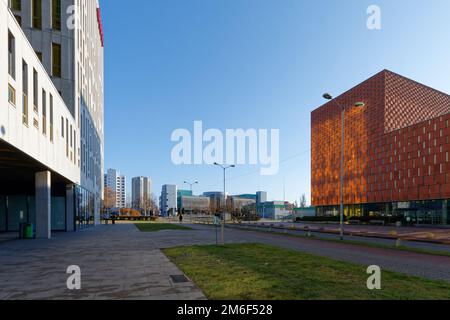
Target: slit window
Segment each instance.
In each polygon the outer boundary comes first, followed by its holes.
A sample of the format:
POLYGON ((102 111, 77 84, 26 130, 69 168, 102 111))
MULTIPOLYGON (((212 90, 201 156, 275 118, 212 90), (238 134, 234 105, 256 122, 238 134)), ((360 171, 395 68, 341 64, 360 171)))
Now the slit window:
POLYGON ((42 29, 42 0, 32 0, 32 27, 36 29, 42 29))
POLYGON ((15 79, 16 75, 15 54, 15 39, 12 33, 8 31, 8 71, 10 76, 14 79, 15 79))
POLYGON ((52 0, 52 28, 55 30, 60 31, 61 29, 61 0, 52 0))
POLYGON ((55 77, 61 77, 61 45, 56 43, 52 43, 52 75, 55 77))

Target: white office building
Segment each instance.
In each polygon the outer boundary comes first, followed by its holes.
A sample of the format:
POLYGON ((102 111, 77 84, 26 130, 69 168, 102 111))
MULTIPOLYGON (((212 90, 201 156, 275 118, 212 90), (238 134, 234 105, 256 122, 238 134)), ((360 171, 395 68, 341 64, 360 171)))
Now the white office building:
POLYGON ((151 199, 152 187, 152 183, 151 178, 147 177, 136 177, 132 179, 132 207, 138 209, 149 210, 151 199))
POLYGON ((0 0, 0 40, 0 74, 0 150, 0 232, 18 231, 21 223, 31 223, 35 225, 37 238, 51 238, 51 231, 71 231, 98 223, 102 197, 103 155, 103 34, 98 0, 0 0))
POLYGON ((108 169, 105 178, 105 188, 114 193, 115 203, 111 207, 118 208, 126 208, 126 176, 121 174, 118 170, 114 169, 108 169))
POLYGON ((175 185, 163 185, 160 200, 160 206, 161 214, 166 217, 170 215, 175 216, 177 215, 177 186, 175 185))
POLYGON ((180 197, 180 205, 184 212, 185 213, 210 213, 211 209, 211 201, 210 197, 200 196, 189 196, 185 195, 180 197))

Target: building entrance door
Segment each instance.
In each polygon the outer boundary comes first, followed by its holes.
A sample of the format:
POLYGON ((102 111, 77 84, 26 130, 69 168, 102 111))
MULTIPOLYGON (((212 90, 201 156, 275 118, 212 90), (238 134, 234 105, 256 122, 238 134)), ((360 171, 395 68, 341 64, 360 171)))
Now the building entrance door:
POLYGON ((26 196, 8 196, 7 203, 7 210, 8 214, 7 219, 8 223, 7 232, 18 232, 20 227, 20 223, 28 223, 28 202, 26 196))

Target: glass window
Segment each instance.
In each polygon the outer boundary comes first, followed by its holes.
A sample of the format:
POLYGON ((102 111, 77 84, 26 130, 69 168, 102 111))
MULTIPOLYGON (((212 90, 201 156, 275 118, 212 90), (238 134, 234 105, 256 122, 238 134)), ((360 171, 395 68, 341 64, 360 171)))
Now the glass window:
POLYGON ((54 134, 53 125, 54 120, 53 109, 53 97, 50 93, 49 100, 50 98, 50 141, 53 142, 53 132, 54 134))
POLYGON ((46 98, 46 94, 45 90, 42 90, 42 132, 45 136, 47 132, 47 123, 46 119, 47 113, 46 98))
POLYGON ((34 68, 33 71, 33 108, 34 112, 38 113, 39 109, 38 100, 38 74, 36 70, 34 68))
POLYGON ((60 44, 52 43, 52 75, 55 77, 61 77, 61 46, 60 44))
POLYGON ((16 75, 15 60, 15 39, 12 33, 10 32, 8 32, 8 71, 10 76, 11 76, 14 80, 16 75))
POLYGON ((10 7, 12 10, 21 11, 22 7, 20 6, 22 5, 21 0, 10 0, 10 7))
POLYGON ((36 29, 42 29, 42 0, 32 0, 32 27, 36 29))
POLYGON ((41 64, 43 60, 43 56, 41 52, 35 52, 38 58, 41 62, 41 64))
POLYGON ((11 104, 15 106, 16 104, 16 92, 14 88, 10 83, 8 86, 8 100, 11 104))
POLYGON ((52 0, 52 29, 60 31, 61 29, 61 0, 52 0))
POLYGON ((23 124, 29 125, 28 124, 28 67, 27 63, 23 60, 22 67, 22 79, 23 85, 22 83, 23 93, 23 105, 22 109, 23 117, 23 124))
POLYGON ((66 128, 65 126, 66 130, 66 157, 69 157, 69 125, 67 117, 66 119, 66 128))
POLYGON ((21 27, 22 25, 22 19, 20 15, 14 15, 15 18, 17 22, 21 27))

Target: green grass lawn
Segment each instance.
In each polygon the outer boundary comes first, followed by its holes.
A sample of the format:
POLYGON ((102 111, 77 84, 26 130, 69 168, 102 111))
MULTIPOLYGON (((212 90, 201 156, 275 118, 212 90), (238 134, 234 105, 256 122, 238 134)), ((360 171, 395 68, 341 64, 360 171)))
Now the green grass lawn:
POLYGON ((396 300, 417 299, 450 299, 450 283, 424 279, 386 271, 382 271, 382 290, 369 291, 366 284, 368 276, 366 272, 367 266, 363 266, 284 249, 258 244, 240 244, 223 246, 200 246, 173 248, 164 250, 165 254, 188 276, 201 288, 209 299, 216 300, 234 299, 241 300, 319 300, 392 299, 396 300))
POLYGON ((176 224, 153 223, 136 223, 135 226, 142 232, 155 232, 163 230, 191 230, 191 228, 184 226, 176 224))

